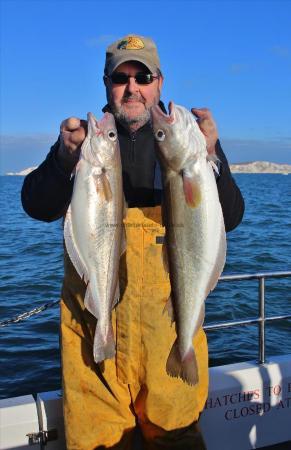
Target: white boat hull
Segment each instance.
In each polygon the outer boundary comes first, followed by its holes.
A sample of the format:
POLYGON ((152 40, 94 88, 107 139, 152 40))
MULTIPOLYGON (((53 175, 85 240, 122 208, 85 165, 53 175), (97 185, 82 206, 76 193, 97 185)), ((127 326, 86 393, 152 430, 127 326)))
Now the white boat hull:
MULTIPOLYGON (((209 396, 200 421, 202 431, 208 450, 247 450, 265 447, 282 442, 291 442, 291 355, 271 357, 265 365, 259 365, 254 362, 241 363, 210 368, 210 383, 209 396)), ((30 447, 28 433, 37 433, 42 430, 57 430, 52 432, 53 439, 57 434, 57 439, 48 441, 45 448, 49 450, 64 450, 65 446, 61 391, 55 391, 38 394, 36 403, 31 395, 9 399, 0 400, 0 450, 17 449, 26 449, 30 447)), ((40 444, 33 447, 41 448, 40 444)))

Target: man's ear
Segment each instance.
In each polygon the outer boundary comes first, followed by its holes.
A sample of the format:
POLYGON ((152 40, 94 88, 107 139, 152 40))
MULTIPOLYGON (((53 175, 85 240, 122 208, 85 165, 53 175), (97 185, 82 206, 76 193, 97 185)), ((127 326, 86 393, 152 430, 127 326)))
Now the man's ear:
POLYGON ((111 96, 110 81, 108 77, 109 76, 104 75, 103 77, 103 81, 106 88, 106 95, 107 101, 109 104, 111 96))
POLYGON ((159 84, 159 90, 161 90, 163 83, 164 79, 163 75, 160 75, 159 78, 158 82, 159 84))
POLYGON ((105 86, 108 87, 108 78, 105 74, 103 77, 103 81, 105 86))

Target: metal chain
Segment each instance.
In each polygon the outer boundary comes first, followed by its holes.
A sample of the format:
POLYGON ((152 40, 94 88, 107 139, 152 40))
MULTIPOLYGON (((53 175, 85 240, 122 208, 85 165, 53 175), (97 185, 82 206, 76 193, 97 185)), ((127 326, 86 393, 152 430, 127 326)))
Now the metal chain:
POLYGON ((59 303, 59 300, 55 300, 57 301, 49 302, 47 303, 30 311, 21 314, 13 318, 5 320, 0 322, 0 327, 4 327, 14 323, 17 323, 29 318, 32 316, 37 314, 49 308, 53 307, 59 303))

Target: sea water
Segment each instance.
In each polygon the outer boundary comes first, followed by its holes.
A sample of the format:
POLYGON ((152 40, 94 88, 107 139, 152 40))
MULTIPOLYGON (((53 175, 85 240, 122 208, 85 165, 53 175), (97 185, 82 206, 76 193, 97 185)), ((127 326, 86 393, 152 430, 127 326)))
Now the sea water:
MULTIPOLYGON (((59 299, 63 272, 63 248, 62 221, 47 223, 36 221, 27 216, 21 206, 20 193, 24 177, 10 176, 1 176, 0 181, 0 241, 0 264, 1 270, 0 293, 0 322, 59 299)), ((262 272, 291 270, 291 175, 269 174, 236 174, 235 178, 245 198, 246 209, 242 223, 233 231, 227 234, 228 250, 224 274, 237 273, 241 274, 262 272)), ((59 343, 59 307, 54 306, 26 320, 0 328, 0 398, 9 397, 57 389, 61 387, 59 343)), ((247 281, 219 282, 217 287, 207 299, 205 324, 258 317, 258 280, 247 281)), ((250 325, 208 332, 210 366, 257 359, 258 355, 258 325, 250 325)), ((291 313, 291 278, 281 279, 267 279, 266 284, 266 316, 281 315, 291 313)), ((266 356, 291 353, 291 320, 266 323, 266 356)))

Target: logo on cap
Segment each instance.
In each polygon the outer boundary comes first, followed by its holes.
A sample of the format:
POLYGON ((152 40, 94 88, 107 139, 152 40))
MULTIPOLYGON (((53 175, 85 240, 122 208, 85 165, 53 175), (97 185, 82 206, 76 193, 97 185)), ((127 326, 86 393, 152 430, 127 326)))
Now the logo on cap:
POLYGON ((144 44, 142 40, 139 38, 134 36, 130 36, 119 42, 118 46, 117 44, 117 49, 122 50, 138 50, 144 48, 144 44))

